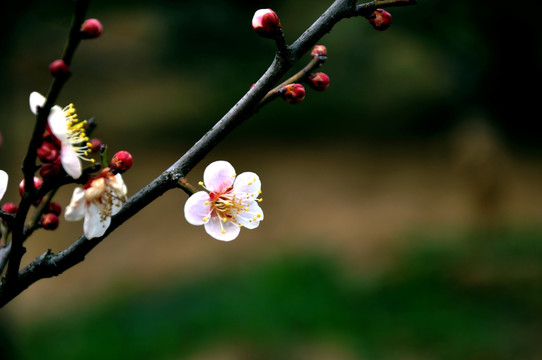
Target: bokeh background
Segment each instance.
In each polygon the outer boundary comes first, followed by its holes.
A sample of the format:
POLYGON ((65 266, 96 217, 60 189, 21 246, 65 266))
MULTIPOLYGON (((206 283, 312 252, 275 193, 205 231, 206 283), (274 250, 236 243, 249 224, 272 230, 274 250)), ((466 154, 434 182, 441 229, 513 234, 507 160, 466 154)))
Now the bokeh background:
MULTIPOLYGON (((542 357, 542 162, 539 107, 542 47, 541 2, 526 0, 519 6, 507 1, 420 1, 417 6, 390 9, 394 23, 386 32, 375 32, 363 18, 343 20, 320 42, 328 47, 329 58, 322 68, 332 79, 326 92, 309 91, 303 104, 271 103, 219 144, 188 177, 197 184, 207 163, 220 159, 230 160, 238 172, 253 171, 262 177, 265 219, 258 230, 243 231, 237 240, 226 244, 207 237, 202 228, 187 225, 181 212, 187 196, 181 191, 170 191, 119 228, 79 264, 57 278, 41 280, 0 311, 0 350, 2 359, 127 359, 538 359, 542 357)), ((100 125, 94 134, 108 144, 111 152, 126 149, 134 155, 134 167, 124 178, 133 194, 176 160, 246 92, 265 70, 274 56, 274 44, 254 34, 249 24, 255 9, 271 7, 279 14, 288 42, 295 40, 332 2, 323 0, 215 1, 97 1, 92 2, 87 15, 101 19, 105 29, 102 38, 83 42, 75 55, 71 78, 58 99, 63 104, 74 102, 81 118, 95 117, 100 125)), ((60 56, 70 23, 72 1, 1 1, 0 6, 0 130, 2 137, 0 164, 12 176, 4 201, 17 201, 19 171, 34 119, 27 106, 30 91, 46 93, 51 80, 47 65, 60 56)), ((28 241, 25 263, 49 249, 60 251, 81 234, 82 224, 62 222, 58 231, 37 233, 28 241)), ((73 188, 60 190, 57 201, 67 204, 73 188)))

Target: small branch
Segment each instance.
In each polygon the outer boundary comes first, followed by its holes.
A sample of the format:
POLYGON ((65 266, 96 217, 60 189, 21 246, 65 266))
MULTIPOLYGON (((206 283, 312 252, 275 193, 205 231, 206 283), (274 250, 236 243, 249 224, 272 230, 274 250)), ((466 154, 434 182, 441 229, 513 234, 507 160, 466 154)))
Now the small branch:
POLYGON ((186 178, 181 178, 178 182, 178 187, 180 187, 182 189, 190 196, 199 191, 192 185, 188 182, 186 178))
POLYGON ((354 16, 365 16, 369 14, 373 11, 378 8, 382 8, 403 6, 407 6, 416 4, 418 0, 376 0, 368 3, 357 5, 355 11, 354 16))

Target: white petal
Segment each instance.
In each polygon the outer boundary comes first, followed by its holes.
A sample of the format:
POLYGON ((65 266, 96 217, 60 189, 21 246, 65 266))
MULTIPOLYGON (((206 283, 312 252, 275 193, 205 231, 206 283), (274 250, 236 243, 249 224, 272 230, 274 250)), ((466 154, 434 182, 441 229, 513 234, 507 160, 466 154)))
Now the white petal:
POLYGON ((71 176, 72 178, 77 179, 82 175, 82 169, 80 161, 74 148, 68 143, 62 143, 60 157, 62 165, 67 174, 71 176))
POLYGON ((244 172, 236 177, 235 181, 233 185, 233 190, 234 194, 239 194, 241 198, 248 196, 250 200, 255 200, 258 196, 260 192, 261 188, 261 182, 257 174, 250 172, 244 172))
POLYGON ((37 108, 43 106, 46 100, 44 96, 37 92, 32 92, 29 98, 29 102, 30 108, 33 114, 37 115, 37 108))
POLYGON ((113 199, 112 206, 112 210, 111 215, 116 215, 120 210, 124 204, 124 201, 115 197, 113 199))
POLYGON ((264 218, 263 212, 257 202, 252 202, 247 205, 248 211, 237 214, 236 219, 239 224, 242 225, 248 229, 254 229, 258 227, 261 220, 265 219, 264 218))
POLYGON ((185 217, 188 222, 193 225, 202 225, 209 220, 211 210, 211 206, 208 201, 209 201, 209 197, 208 193, 204 191, 201 191, 191 195, 185 204, 184 211, 185 217))
POLYGON ((235 179, 235 170, 229 162, 225 161, 215 161, 207 166, 204 172, 204 183, 207 188, 211 191, 221 192, 227 188, 232 185, 235 179))
POLYGON ((239 234, 241 228, 237 225, 229 221, 225 222, 221 221, 218 216, 212 216, 210 220, 204 226, 207 233, 214 238, 218 240, 225 241, 230 241, 236 238, 239 234))
POLYGON ((62 142, 67 141, 67 130, 66 118, 62 109, 58 106, 53 106, 50 112, 48 119, 48 123, 52 133, 62 142))
POLYGON ((100 237, 105 233, 111 222, 111 217, 108 217, 102 220, 101 213, 99 207, 92 203, 88 207, 85 216, 83 227, 85 236, 89 239, 100 237))
POLYGON ((111 186, 115 194, 116 195, 121 198, 125 197, 127 193, 127 188, 125 184, 121 175, 122 174, 117 174, 115 175, 115 179, 111 184, 111 186))
POLYGON ((1 170, 0 171, 0 198, 1 200, 6 191, 8 182, 8 175, 5 171, 1 170))
POLYGON ((77 187, 74 191, 69 205, 65 208, 64 217, 67 221, 77 221, 83 218, 85 214, 86 210, 86 203, 84 197, 84 191, 82 187, 77 187))

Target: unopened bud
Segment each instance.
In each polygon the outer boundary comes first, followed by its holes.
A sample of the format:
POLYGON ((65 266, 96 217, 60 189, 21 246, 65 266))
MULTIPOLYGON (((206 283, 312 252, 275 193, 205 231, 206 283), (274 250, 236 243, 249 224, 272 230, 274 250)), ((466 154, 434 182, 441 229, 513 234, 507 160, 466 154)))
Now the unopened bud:
POLYGON ((381 9, 375 9, 372 14, 368 16, 368 19, 373 28, 380 31, 383 31, 390 27, 390 26, 392 22, 392 17, 390 13, 385 10, 381 9))
POLYGON ((58 158, 60 154, 60 150, 56 145, 46 141, 44 142, 43 142, 41 147, 37 150, 37 155, 40 160, 45 163, 52 162, 53 162, 58 158))
POLYGON ((90 151, 93 152, 99 152, 101 148, 102 144, 101 140, 100 140, 96 138, 92 138, 90 141, 90 151))
POLYGON ((40 175, 44 181, 49 181, 50 179, 55 177, 63 171, 62 165, 60 160, 60 156, 53 162, 45 163, 40 169, 39 171, 40 175))
POLYGON ((327 50, 326 46, 322 45, 315 45, 315 46, 311 52, 311 56, 326 57, 327 55, 327 50))
MULTIPOLYGON (((43 184, 43 180, 37 177, 34 177, 33 180, 34 188, 37 189, 41 188, 41 187, 43 184)), ((24 179, 20 182, 19 187, 19 192, 20 196, 23 196, 24 192, 25 185, 25 181, 24 179)))
POLYGON ((330 79, 328 75, 322 72, 316 72, 318 73, 310 74, 309 76, 309 80, 308 82, 310 86, 314 89, 319 91, 323 91, 327 89, 328 88, 330 83, 330 79))
POLYGON ((62 59, 59 59, 54 61, 49 65, 49 69, 52 76, 57 77, 67 76, 70 72, 70 68, 67 65, 62 59))
POLYGON ((113 172, 120 173, 124 172, 130 169, 133 163, 133 159, 131 154, 129 152, 125 151, 118 151, 112 158, 110 162, 110 167, 113 172))
POLYGON ((287 85, 278 90, 279 95, 287 102, 292 104, 302 102, 305 97, 305 90, 302 84, 295 83, 293 84, 287 85))
POLYGON ((17 205, 13 203, 6 203, 2 205, 1 209, 7 213, 12 214, 16 214, 18 210, 18 205, 17 205))
POLYGON ((279 18, 273 10, 269 9, 260 9, 255 12, 252 21, 252 26, 256 33, 263 37, 270 38, 277 38, 281 33, 281 26, 279 18))
POLYGON ((58 227, 59 223, 59 219, 57 215, 53 213, 47 213, 43 215, 42 216, 40 222, 42 227, 47 230, 54 230, 58 227))
POLYGON ((103 31, 103 27, 100 21, 96 19, 88 19, 82 24, 81 29, 81 34, 84 39, 91 39, 99 37, 102 33, 103 31))
POLYGON ((52 200, 48 205, 48 207, 46 213, 50 213, 54 214, 58 216, 61 214, 62 210, 62 208, 60 204, 56 202, 52 202, 52 200))

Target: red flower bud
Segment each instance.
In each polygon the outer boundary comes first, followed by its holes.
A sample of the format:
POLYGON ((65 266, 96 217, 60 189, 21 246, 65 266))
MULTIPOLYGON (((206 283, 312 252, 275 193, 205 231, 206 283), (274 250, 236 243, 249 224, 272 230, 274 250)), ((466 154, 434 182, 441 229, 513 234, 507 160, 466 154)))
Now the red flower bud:
POLYGON ((3 210, 7 213, 12 214, 16 214, 18 210, 18 205, 17 205, 13 203, 6 203, 0 208, 3 210))
MULTIPOLYGON (((43 184, 43 180, 37 177, 34 177, 33 180, 34 188, 37 189, 41 188, 41 187, 43 184)), ((19 186, 19 192, 20 196, 23 196, 24 192, 25 182, 24 178, 20 183, 19 186)))
POLYGON ((62 210, 62 208, 60 204, 56 202, 50 202, 46 211, 46 213, 50 213, 54 214, 58 216, 61 214, 62 210))
POLYGON ((390 26, 392 22, 392 17, 390 13, 385 10, 381 9, 375 9, 372 14, 368 16, 368 19, 373 28, 380 31, 383 31, 390 27, 390 26))
POLYGON ((46 163, 41 167, 39 172, 41 177, 44 181, 48 181, 52 178, 53 178, 59 174, 63 171, 62 165, 60 160, 60 156, 54 162, 46 163))
POLYGON ((125 151, 118 151, 113 157, 110 162, 110 167, 113 172, 120 173, 124 172, 131 168, 133 161, 132 155, 129 152, 125 151))
POLYGON ((291 103, 298 103, 302 101, 305 97, 305 90, 302 84, 295 83, 293 84, 287 85, 279 89, 278 93, 286 102, 291 103))
POLYGON ((90 151, 93 152, 99 152, 101 148, 102 144, 101 140, 100 140, 96 138, 92 138, 90 141, 90 151))
POLYGON ((62 59, 59 59, 54 61, 49 65, 49 69, 52 76, 56 77, 65 76, 69 74, 70 73, 70 69, 67 65, 62 59))
POLYGON ((52 162, 53 162, 58 158, 60 154, 60 150, 56 145, 49 142, 43 142, 41 147, 37 150, 37 155, 40 160, 45 163, 52 162))
POLYGON ((315 46, 311 52, 311 56, 317 56, 322 57, 322 56, 326 57, 327 55, 327 48, 323 45, 315 45, 315 46))
POLYGON ((91 39, 99 37, 102 33, 103 31, 103 27, 100 21, 96 19, 88 19, 82 24, 81 29, 81 34, 83 38, 87 39, 91 39))
POLYGON ((309 75, 309 80, 308 82, 310 86, 314 89, 319 91, 323 91, 327 89, 328 88, 330 83, 330 79, 328 75, 322 72, 318 72, 309 75))
POLYGON ((281 26, 280 21, 277 15, 273 10, 269 9, 260 9, 255 12, 252 21, 252 26, 256 33, 263 37, 270 38, 276 38, 280 35, 281 31, 281 26))
POLYGON ((42 227, 47 230, 54 230, 58 227, 59 223, 59 219, 57 215, 53 213, 47 213, 43 215, 42 214, 41 220, 40 222, 42 227))

